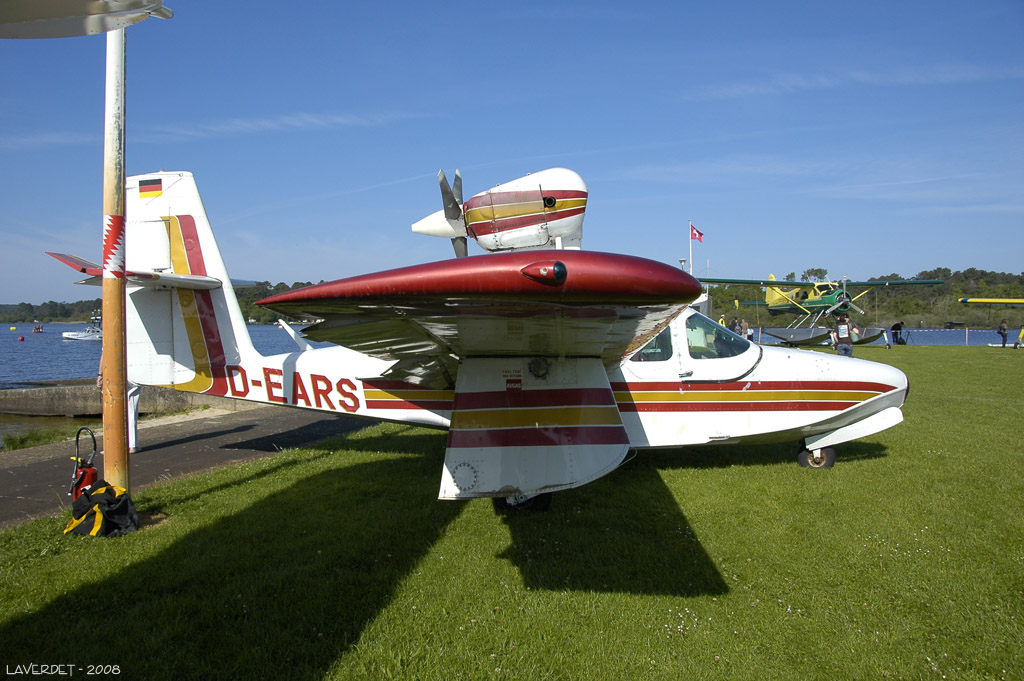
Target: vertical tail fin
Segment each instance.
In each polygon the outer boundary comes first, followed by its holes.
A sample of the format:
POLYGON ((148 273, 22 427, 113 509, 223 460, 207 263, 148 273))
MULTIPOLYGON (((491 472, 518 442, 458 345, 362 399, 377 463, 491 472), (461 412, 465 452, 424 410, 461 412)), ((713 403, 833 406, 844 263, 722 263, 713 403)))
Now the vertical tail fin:
MULTIPOLYGON (((779 288, 772 286, 767 286, 765 289, 765 303, 767 306, 780 305, 789 302, 788 297, 779 288)), ((769 275, 769 280, 775 281, 774 273, 769 275)))
POLYGON ((126 178, 126 267, 130 274, 126 308, 128 379, 141 384, 171 386, 184 391, 223 395, 227 393, 226 365, 242 365, 245 359, 257 356, 191 172, 160 172, 126 178), (203 286, 190 286, 190 280, 203 281, 203 286), (133 287, 133 282, 144 282, 143 286, 133 287))

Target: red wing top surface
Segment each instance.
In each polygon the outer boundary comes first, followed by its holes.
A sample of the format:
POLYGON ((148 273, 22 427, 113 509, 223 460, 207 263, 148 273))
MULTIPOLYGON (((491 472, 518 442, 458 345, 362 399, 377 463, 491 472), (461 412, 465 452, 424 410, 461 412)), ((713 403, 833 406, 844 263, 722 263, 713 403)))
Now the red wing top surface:
POLYGON ((600 357, 606 365, 614 364, 641 346, 701 292, 699 282, 678 268, 632 256, 571 250, 525 251, 476 256, 424 264, 325 283, 268 297, 257 304, 292 317, 322 320, 304 331, 311 340, 332 342, 386 360, 401 360, 395 368, 405 379, 443 385, 452 382, 458 359, 471 357, 552 356, 600 357))

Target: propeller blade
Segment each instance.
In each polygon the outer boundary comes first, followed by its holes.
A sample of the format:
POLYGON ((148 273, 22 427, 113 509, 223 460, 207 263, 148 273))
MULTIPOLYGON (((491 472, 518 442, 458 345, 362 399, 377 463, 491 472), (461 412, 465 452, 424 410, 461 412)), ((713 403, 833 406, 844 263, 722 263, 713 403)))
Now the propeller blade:
POLYGON ((450 221, 462 219, 462 204, 461 199, 462 185, 460 172, 456 170, 456 179, 455 183, 458 197, 449 184, 443 170, 439 170, 438 177, 444 208, 444 216, 450 221))
POLYGON ((455 237, 451 239, 452 244, 457 258, 467 257, 468 253, 468 246, 467 237, 463 236, 461 237, 455 237))
POLYGON ((460 208, 460 214, 461 212, 461 206, 463 205, 462 182, 462 178, 460 170, 456 168, 455 177, 452 188, 452 193, 460 208))
POLYGON ((843 280, 843 292, 848 302, 848 306, 856 310, 861 314, 865 314, 863 310, 853 303, 856 300, 868 292, 867 290, 856 296, 851 296, 847 291, 847 283, 848 279, 844 275, 843 280))
POLYGON ((844 298, 841 297, 837 299, 837 302, 826 310, 826 314, 831 314, 837 310, 841 312, 848 312, 851 308, 863 315, 864 311, 850 300, 848 295, 844 298))

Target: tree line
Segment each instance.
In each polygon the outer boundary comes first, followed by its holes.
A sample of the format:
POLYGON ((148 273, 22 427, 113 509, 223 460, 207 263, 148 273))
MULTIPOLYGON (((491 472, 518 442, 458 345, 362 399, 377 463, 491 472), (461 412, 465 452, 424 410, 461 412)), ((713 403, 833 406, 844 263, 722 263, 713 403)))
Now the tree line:
MULTIPOLYGON (((0 323, 55 323, 88 322, 92 316, 98 315, 102 305, 102 298, 72 302, 63 302, 49 301, 36 305, 24 302, 16 304, 0 304, 0 323)), ((255 305, 256 301, 278 293, 312 285, 312 282, 295 282, 289 286, 283 282, 272 285, 268 280, 254 284, 237 288, 235 292, 242 311, 243 317, 253 323, 267 324, 274 323, 283 316, 255 305)))
MULTIPOLYGON (((955 272, 945 267, 918 273, 909 280, 942 279, 942 285, 876 287, 855 302, 864 310, 864 315, 855 314, 855 319, 863 324, 888 326, 901 320, 911 327, 941 327, 951 322, 974 327, 993 326, 1006 317, 1014 327, 1024 322, 1024 309, 970 307, 957 302, 962 297, 1024 298, 1024 273, 1017 275, 970 268, 955 272)), ((87 322, 101 307, 101 298, 72 302, 48 301, 38 305, 28 303, 0 304, 0 323, 17 323, 87 322)), ((771 318, 764 307, 736 306, 736 302, 764 301, 764 289, 757 286, 732 284, 710 286, 714 314, 746 318, 749 323, 759 326, 786 326, 797 315, 779 315, 771 318)), ((271 295, 312 285, 312 282, 276 283, 264 281, 251 286, 237 288, 236 293, 244 318, 252 323, 273 324, 281 315, 255 305, 256 301, 271 295)), ((809 268, 800 275, 801 281, 824 281, 829 279, 825 268, 809 268)), ((898 273, 869 278, 869 280, 905 280, 898 273)), ((779 283, 797 280, 795 272, 790 272, 779 283)), ((854 289, 853 296, 862 292, 854 289)))
MULTIPOLYGON (((943 284, 936 285, 877 287, 872 288, 854 303, 865 311, 862 315, 853 310, 852 317, 860 324, 887 327, 900 320, 910 327, 940 328, 950 323, 978 328, 998 325, 1000 319, 1007 318, 1013 327, 1024 323, 1024 310, 999 307, 968 306, 957 302, 962 297, 993 298, 1024 298, 1024 272, 1018 275, 970 268, 955 272, 947 268, 935 268, 905 279, 897 273, 868 278, 870 281, 943 280, 943 284)), ((737 302, 764 301, 766 291, 758 286, 729 284, 709 287, 715 316, 742 317, 755 326, 785 326, 800 316, 792 314, 769 315, 766 308, 758 306, 737 306, 737 302)), ((801 274, 799 281, 841 281, 829 278, 827 268, 809 268, 801 274)), ((783 289, 786 281, 798 281, 795 273, 791 271, 779 282, 783 289)), ((855 298, 864 288, 852 288, 850 292, 855 298)))

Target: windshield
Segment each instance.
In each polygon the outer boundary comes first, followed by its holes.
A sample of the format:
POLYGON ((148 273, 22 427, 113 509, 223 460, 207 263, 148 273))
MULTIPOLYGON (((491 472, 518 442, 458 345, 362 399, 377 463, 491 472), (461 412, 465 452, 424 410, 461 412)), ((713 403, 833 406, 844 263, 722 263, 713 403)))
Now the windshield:
POLYGON ((716 359, 736 356, 744 352, 750 347, 750 343, 746 340, 699 313, 694 313, 686 319, 686 337, 690 356, 696 359, 716 359))

